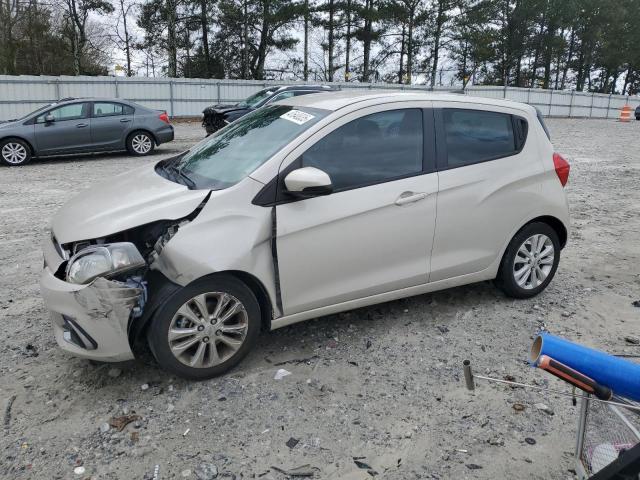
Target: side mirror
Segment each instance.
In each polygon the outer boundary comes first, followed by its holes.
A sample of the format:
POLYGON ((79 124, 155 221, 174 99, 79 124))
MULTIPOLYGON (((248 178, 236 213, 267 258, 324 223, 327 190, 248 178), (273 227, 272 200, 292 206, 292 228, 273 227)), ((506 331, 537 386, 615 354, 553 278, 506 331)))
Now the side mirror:
POLYGON ((53 123, 55 121, 55 117, 51 114, 50 113, 46 115, 44 119, 45 121, 45 123, 53 123))
POLYGON ((308 198, 318 196, 331 194, 333 190, 331 179, 327 173, 315 167, 304 167, 291 172, 285 177, 284 182, 288 193, 303 198, 308 198))

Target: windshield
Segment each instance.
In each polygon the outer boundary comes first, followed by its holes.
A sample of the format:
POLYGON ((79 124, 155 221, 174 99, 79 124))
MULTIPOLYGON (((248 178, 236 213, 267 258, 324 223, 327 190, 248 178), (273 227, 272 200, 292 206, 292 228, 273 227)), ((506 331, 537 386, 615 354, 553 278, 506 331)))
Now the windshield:
POLYGON ((326 110, 310 108, 297 108, 285 105, 272 105, 256 110, 234 122, 215 135, 197 144, 182 157, 177 159, 172 166, 182 177, 186 176, 192 184, 192 188, 224 189, 237 183, 251 173, 299 135, 328 114, 326 110))
POLYGON ((237 104, 239 107, 248 108, 252 108, 256 106, 266 99, 274 94, 278 89, 278 87, 274 87, 272 88, 264 89, 250 96, 243 101, 237 104))
POLYGON ((38 113, 56 104, 54 103, 50 104, 48 104, 41 107, 35 110, 16 120, 17 121, 21 121, 26 120, 26 119, 34 114, 38 113))

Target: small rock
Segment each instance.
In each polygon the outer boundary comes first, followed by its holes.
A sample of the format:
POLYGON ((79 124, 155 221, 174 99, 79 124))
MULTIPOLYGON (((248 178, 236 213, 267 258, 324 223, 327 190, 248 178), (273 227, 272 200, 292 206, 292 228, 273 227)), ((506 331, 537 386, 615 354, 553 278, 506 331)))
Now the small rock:
POLYGON ((173 411, 174 411, 175 407, 173 404, 168 404, 167 408, 167 412, 169 413, 173 411))
POLYGON ((142 384, 140 388, 141 388, 141 390, 145 391, 149 389, 149 384, 145 383, 146 384, 142 384))
POLYGON ((536 403, 534 406, 536 409, 548 414, 549 415, 554 415, 554 411, 549 407, 545 404, 541 403, 536 403))
POLYGON ((567 318, 571 316, 571 313, 566 311, 564 312, 562 312, 561 316, 567 318))
POLYGON ((118 368, 111 368, 108 372, 108 376, 112 378, 116 378, 120 376, 122 372, 122 370, 118 368))
POLYGON ((470 463, 472 464, 467 464, 465 465, 468 469, 473 470, 482 469, 482 466, 476 464, 470 463))
POLYGON ((526 443, 530 445, 534 445, 536 444, 536 440, 530 437, 526 437, 525 440, 526 443))
POLYGON ((84 466, 79 466, 75 468, 74 469, 74 473, 77 475, 82 475, 84 474, 86 470, 84 466))
POLYGON ((512 406, 513 409, 518 412, 523 411, 524 411, 526 407, 524 404, 518 403, 514 403, 512 406))
POLYGON ((105 422, 100 425, 100 431, 101 433, 105 433, 109 432, 110 428, 111 428, 109 423, 105 422))
POLYGON ((632 306, 639 308, 640 308, 640 300, 636 300, 632 302, 632 306))
POLYGON ((640 339, 636 338, 638 337, 630 336, 625 336, 624 339, 627 343, 631 344, 636 345, 640 344, 640 339))
POLYGON ((211 480, 217 478, 218 474, 218 470, 216 466, 208 463, 204 463, 195 469, 195 475, 198 480, 211 480))
POLYGON ((450 331, 448 327, 444 325, 438 325, 437 328, 442 334, 445 334, 449 332, 450 331))
POLYGON ((190 476, 191 474, 191 470, 187 469, 186 469, 181 472, 181 476, 185 478, 190 476))

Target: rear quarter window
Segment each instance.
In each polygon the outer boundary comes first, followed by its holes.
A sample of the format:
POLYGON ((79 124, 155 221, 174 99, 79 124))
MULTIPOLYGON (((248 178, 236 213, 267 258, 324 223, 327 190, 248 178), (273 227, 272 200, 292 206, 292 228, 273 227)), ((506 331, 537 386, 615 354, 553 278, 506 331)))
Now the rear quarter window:
POLYGON ((524 146, 528 131, 528 125, 525 119, 505 113, 466 109, 443 109, 442 115, 443 127, 447 153, 447 168, 454 168, 510 156, 518 153, 524 146))

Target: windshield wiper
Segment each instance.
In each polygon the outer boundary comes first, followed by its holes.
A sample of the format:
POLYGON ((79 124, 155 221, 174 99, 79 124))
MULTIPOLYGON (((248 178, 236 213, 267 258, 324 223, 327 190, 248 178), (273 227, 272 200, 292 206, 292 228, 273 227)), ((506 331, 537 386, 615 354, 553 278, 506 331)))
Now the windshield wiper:
POLYGON ((184 184, 190 188, 196 189, 196 185, 195 181, 191 178, 179 168, 175 164, 175 162, 166 162, 162 167, 163 171, 167 173, 172 175, 174 179, 181 179, 183 184, 184 184))

